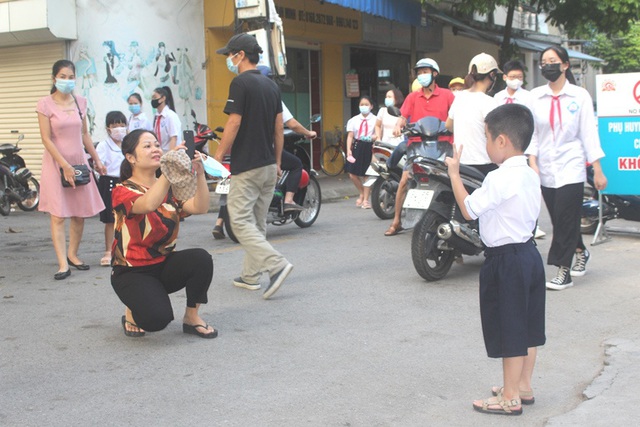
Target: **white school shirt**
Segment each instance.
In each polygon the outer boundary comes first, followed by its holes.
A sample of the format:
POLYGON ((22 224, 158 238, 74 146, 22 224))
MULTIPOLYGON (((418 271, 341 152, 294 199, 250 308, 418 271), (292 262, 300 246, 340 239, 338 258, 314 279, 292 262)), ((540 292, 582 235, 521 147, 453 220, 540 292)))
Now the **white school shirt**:
POLYGON ((515 243, 524 243, 531 239, 540 212, 541 202, 541 193, 539 176, 528 165, 526 156, 520 155, 509 158, 497 169, 488 173, 483 182, 481 187, 465 198, 464 203, 469 215, 474 219, 479 218, 479 230, 482 241, 489 247, 495 247, 515 243))
POLYGON ((461 156, 460 163, 470 165, 483 165, 492 163, 486 151, 486 144, 485 125, 484 120, 488 113, 498 106, 494 98, 482 92, 472 92, 467 90, 458 92, 448 113, 448 117, 453 120, 453 132, 454 142, 457 147, 464 146, 461 156))
POLYGON ((166 152, 170 149, 169 144, 170 137, 176 136, 176 146, 182 144, 182 124, 177 114, 168 107, 165 107, 162 111, 162 113, 157 113, 154 119, 153 126, 153 130, 156 131, 156 120, 160 119, 160 136, 159 141, 161 145, 163 152, 166 152))
POLYGON ((288 109, 284 103, 285 102, 281 102, 283 111, 282 112, 283 124, 293 118, 293 116, 289 109, 288 109))
POLYGON ((140 113, 136 116, 131 114, 128 121, 128 132, 138 129, 142 129, 146 130, 153 131, 153 124, 147 117, 145 113, 140 113))
POLYGON ((121 164, 124 159, 124 155, 122 153, 121 147, 114 142, 110 136, 107 136, 106 139, 97 144, 96 149, 98 156, 106 168, 106 176, 118 178, 120 177, 120 168, 121 164))
POLYGON ((510 96, 506 88, 499 92, 494 95, 494 98, 499 106, 507 103, 507 99, 510 98, 512 99, 514 103, 523 105, 531 109, 531 103, 532 99, 531 96, 531 92, 521 87, 515 91, 514 96, 510 96))
POLYGON ((366 117, 360 114, 351 118, 347 123, 346 128, 347 132, 353 132, 354 139, 359 139, 363 137, 368 136, 372 137, 375 136, 375 125, 378 117, 370 112, 366 117))
POLYGON ((567 185, 586 181, 586 162, 591 163, 605 156, 601 148, 595 119, 592 99, 588 92, 584 89, 567 82, 559 93, 559 107, 554 101, 554 131, 551 126, 551 109, 553 93, 548 84, 532 90, 532 111, 535 123, 535 128, 532 141, 524 154, 537 156, 537 161, 540 172, 540 178, 542 186, 550 188, 558 188, 567 185))

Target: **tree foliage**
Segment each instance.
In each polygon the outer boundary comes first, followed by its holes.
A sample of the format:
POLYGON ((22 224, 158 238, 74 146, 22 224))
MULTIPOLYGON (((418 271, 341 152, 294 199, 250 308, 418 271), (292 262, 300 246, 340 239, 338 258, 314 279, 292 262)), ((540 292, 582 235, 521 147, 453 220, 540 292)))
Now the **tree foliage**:
POLYGON ((640 72, 640 23, 637 22, 632 24, 627 32, 619 32, 612 37, 601 33, 596 35, 593 42, 585 46, 587 53, 605 60, 603 67, 603 73, 615 73, 636 72, 640 72))

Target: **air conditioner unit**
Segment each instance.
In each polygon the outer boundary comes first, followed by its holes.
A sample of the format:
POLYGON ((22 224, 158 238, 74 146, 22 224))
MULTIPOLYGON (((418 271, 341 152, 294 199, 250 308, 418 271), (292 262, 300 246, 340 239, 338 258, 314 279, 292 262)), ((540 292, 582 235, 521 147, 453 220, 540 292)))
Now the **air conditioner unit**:
POLYGON ((267 17, 267 0, 235 0, 235 4, 237 13, 237 19, 249 19, 254 18, 267 17))

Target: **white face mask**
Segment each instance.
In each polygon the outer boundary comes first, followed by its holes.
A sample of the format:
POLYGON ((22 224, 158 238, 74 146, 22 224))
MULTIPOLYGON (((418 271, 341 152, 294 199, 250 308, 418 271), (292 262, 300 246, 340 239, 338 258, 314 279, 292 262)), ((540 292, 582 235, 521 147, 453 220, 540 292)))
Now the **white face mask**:
POLYGON ((507 87, 515 91, 516 90, 517 90, 522 86, 523 82, 522 80, 516 79, 512 79, 514 80, 507 79, 506 82, 507 87))
POLYGON ((110 128, 110 134, 111 138, 115 141, 121 142, 123 140, 127 133, 127 131, 126 127, 117 127, 113 128, 110 128))

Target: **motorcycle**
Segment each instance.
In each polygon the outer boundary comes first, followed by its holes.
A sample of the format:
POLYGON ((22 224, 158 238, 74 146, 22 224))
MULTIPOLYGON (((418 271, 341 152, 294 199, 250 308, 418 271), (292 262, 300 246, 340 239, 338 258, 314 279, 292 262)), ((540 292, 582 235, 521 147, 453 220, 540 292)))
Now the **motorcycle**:
POLYGON ((30 170, 26 168, 25 160, 17 154, 22 149, 18 147, 18 143, 24 139, 24 135, 20 135, 17 142, 14 144, 7 143, 0 145, 0 153, 3 157, 0 160, 0 214, 7 216, 11 211, 11 205, 15 202, 22 211, 33 211, 38 207, 39 201, 39 183, 30 170))
POLYGON ((393 218, 395 211, 395 203, 396 195, 406 159, 406 155, 403 156, 398 164, 389 170, 386 165, 393 151, 397 145, 389 142, 375 141, 372 149, 373 153, 373 160, 366 172, 367 178, 363 185, 368 187, 371 186, 371 201, 372 209, 379 218, 385 220, 393 218))
MULTIPOLYGON (((284 149, 298 157, 303 165, 302 175, 299 182, 297 191, 294 196, 294 202, 304 208, 299 211, 284 211, 284 194, 282 190, 285 181, 290 172, 285 169, 277 181, 267 216, 267 223, 279 226, 293 222, 301 228, 308 228, 317 220, 321 206, 321 189, 316 177, 318 173, 311 168, 310 157, 304 146, 308 142, 303 136, 292 131, 286 129, 284 149)), ((216 194, 225 195, 229 193, 231 176, 217 183, 216 194)), ((225 230, 232 241, 239 243, 233 231, 226 209, 223 214, 225 230)), ((320 115, 312 117, 312 124, 320 121, 320 115)), ((222 162, 226 167, 229 163, 229 158, 227 155, 222 162)))
MULTIPOLYGON (((418 274, 429 282, 443 279, 449 271, 454 260, 461 255, 477 255, 484 251, 484 245, 478 233, 478 220, 469 221, 464 219, 455 199, 444 158, 452 155, 452 145, 445 141, 438 141, 439 137, 448 133, 441 121, 433 117, 425 117, 417 122, 411 131, 413 135, 420 136, 423 141, 418 153, 413 159, 412 173, 413 177, 410 183, 410 189, 403 205, 407 212, 407 216, 417 220, 413 232, 411 246, 412 261, 418 274)), ((473 167, 461 165, 460 172, 464 186, 469 193, 480 187, 484 178, 483 174, 473 167)))
MULTIPOLYGON (((640 221, 640 196, 630 195, 616 195, 602 194, 602 218, 603 226, 608 220, 619 219, 623 219, 631 221, 640 221)), ((592 166, 587 167, 587 182, 589 185, 585 187, 585 195, 581 211, 581 223, 580 228, 582 234, 594 234, 599 224, 599 196, 594 184, 594 174, 592 166)))

